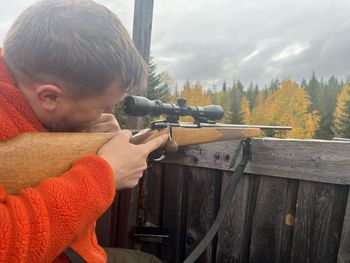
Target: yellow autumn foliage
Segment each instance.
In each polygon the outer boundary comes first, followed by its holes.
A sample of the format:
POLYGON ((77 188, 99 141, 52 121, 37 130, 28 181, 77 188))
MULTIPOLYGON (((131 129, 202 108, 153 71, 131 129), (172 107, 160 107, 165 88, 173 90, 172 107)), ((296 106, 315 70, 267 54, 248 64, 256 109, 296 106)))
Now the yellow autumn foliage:
POLYGON ((346 84, 342 89, 338 97, 337 98, 337 104, 334 113, 334 121, 333 128, 334 134, 337 138, 338 137, 350 138, 350 114, 349 110, 350 96, 350 84, 346 84))
POLYGON ((241 110, 243 118, 243 123, 247 124, 251 122, 252 115, 250 109, 250 107, 248 99, 247 99, 244 95, 241 101, 241 110))
MULTIPOLYGON (((187 105, 194 106, 206 106, 211 104, 211 99, 209 95, 206 95, 202 87, 199 83, 192 85, 188 82, 187 81, 184 87, 179 96, 181 98, 183 98, 187 100, 187 105)), ((181 117, 180 120, 184 122, 191 122, 194 120, 190 117, 181 117)))
POLYGON ((275 91, 270 91, 266 99, 264 99, 264 95, 262 91, 257 95, 256 106, 253 110, 252 114, 251 123, 265 125, 275 125, 292 126, 292 130, 287 132, 282 131, 274 133, 276 137, 300 138, 300 139, 311 138, 314 136, 319 124, 319 117, 316 112, 310 113, 307 112, 310 102, 309 98, 305 90, 299 87, 295 82, 288 80, 284 80, 281 84, 280 88, 275 91))

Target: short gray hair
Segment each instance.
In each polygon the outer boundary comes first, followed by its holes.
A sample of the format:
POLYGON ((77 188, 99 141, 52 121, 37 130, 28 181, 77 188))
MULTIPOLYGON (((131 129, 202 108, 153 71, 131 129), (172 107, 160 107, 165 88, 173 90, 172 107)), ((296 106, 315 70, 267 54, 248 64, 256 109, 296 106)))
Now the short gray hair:
POLYGON ((4 42, 4 57, 6 62, 17 82, 48 83, 65 86, 74 96, 85 97, 101 94, 117 77, 121 77, 122 85, 125 90, 145 85, 146 73, 145 64, 135 47, 127 32, 116 15, 105 7, 90 0, 43 0, 29 7, 18 17, 8 32, 4 42))

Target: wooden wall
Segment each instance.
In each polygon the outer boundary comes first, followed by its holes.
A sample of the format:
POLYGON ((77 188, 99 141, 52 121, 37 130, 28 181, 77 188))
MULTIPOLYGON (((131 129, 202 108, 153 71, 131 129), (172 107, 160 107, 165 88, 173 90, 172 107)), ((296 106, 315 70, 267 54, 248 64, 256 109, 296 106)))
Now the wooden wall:
MULTIPOLYGON (((217 236, 198 262, 338 262, 350 262, 350 203, 348 198, 350 175, 350 142, 281 140, 273 139, 254 139, 252 146, 253 155, 238 186, 229 211, 217 236)), ((139 203, 139 212, 142 224, 164 227, 170 229, 170 237, 161 244, 135 241, 135 246, 158 256, 165 262, 182 262, 209 229, 218 210, 223 192, 232 173, 228 169, 230 160, 238 142, 226 142, 187 147, 170 156, 163 163, 151 163, 149 171, 143 182, 143 192, 142 199, 139 203)))

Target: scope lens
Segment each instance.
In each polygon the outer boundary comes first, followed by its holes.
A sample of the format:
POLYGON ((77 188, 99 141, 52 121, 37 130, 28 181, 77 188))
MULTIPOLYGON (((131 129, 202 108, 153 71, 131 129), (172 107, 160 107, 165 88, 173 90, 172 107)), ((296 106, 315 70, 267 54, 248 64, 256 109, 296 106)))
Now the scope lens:
POLYGON ((124 112, 127 114, 133 114, 135 112, 136 104, 134 98, 131 96, 129 96, 125 98, 124 102, 123 106, 124 104, 124 112))

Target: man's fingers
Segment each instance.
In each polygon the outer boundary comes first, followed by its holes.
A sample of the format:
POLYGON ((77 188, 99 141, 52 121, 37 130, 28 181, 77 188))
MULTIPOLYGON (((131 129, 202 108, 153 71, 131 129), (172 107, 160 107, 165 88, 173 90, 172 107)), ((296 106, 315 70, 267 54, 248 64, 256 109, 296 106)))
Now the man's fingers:
POLYGON ((129 140, 132 136, 132 132, 129 130, 123 129, 125 130, 121 130, 117 133, 125 135, 129 140))
POLYGON ((168 136, 167 134, 163 134, 163 135, 157 137, 145 143, 144 146, 148 147, 147 148, 147 152, 148 154, 162 146, 165 145, 168 140, 168 136))

